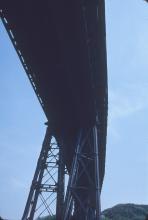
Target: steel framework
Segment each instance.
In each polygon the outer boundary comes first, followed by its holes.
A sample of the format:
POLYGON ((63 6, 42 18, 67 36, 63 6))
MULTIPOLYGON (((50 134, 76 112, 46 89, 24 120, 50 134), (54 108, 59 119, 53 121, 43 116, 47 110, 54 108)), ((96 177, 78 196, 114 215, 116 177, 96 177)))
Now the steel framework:
MULTIPOLYGON (((100 220, 100 181, 102 174, 99 174, 99 159, 102 157, 98 154, 98 150, 101 155, 101 146, 105 144, 106 123, 104 115, 104 111, 106 113, 107 100, 106 75, 106 69, 105 48, 101 45, 105 45, 105 34, 104 5, 104 1, 98 0, 100 1, 95 1, 91 4, 87 1, 81 1, 82 6, 81 11, 83 19, 82 19, 85 35, 86 46, 88 55, 89 70, 90 70, 92 88, 94 95, 94 104, 97 117, 99 114, 100 125, 96 124, 94 127, 82 128, 79 134, 77 145, 73 144, 76 150, 73 159, 67 191, 65 199, 64 198, 64 185, 65 165, 63 162, 63 146, 59 146, 59 145, 52 136, 52 133, 48 127, 46 133, 34 176, 31 186, 30 191, 22 219, 23 220, 32 220, 41 216, 49 215, 52 216, 56 213, 56 220, 71 220, 71 218, 75 218, 75 220, 100 220)), ((44 89, 37 87, 40 83, 36 81, 38 74, 32 72, 31 66, 28 65, 25 61, 26 57, 23 57, 23 50, 18 43, 13 34, 13 27, 15 32, 15 25, 11 26, 4 15, 2 10, 0 10, 0 15, 12 42, 22 63, 42 107, 48 119, 48 108, 44 108, 46 103, 49 107, 51 102, 47 103, 43 102, 41 93, 38 91, 44 91, 44 89)), ((64 123, 67 116, 65 113, 64 123)), ((47 98, 48 91, 45 97, 47 98)), ((41 75, 43 75, 41 70, 41 75)))
POLYGON ((79 137, 75 154, 72 166, 71 174, 69 180, 65 201, 63 220, 69 220, 72 216, 78 220, 100 220, 101 216, 100 205, 100 197, 99 174, 99 166, 98 143, 98 130, 96 124, 93 128, 89 128, 88 130, 84 129, 81 131, 79 137))
POLYGON ((56 214, 56 220, 60 220, 61 218, 63 208, 64 200, 64 182, 65 166, 63 163, 62 146, 59 147, 56 141, 52 136, 50 130, 49 132, 49 128, 47 128, 47 129, 40 154, 34 176, 32 182, 29 194, 23 215, 22 220, 28 220, 37 219, 40 217, 45 216, 47 215, 52 216, 56 214))
POLYGON ((65 172, 65 166, 63 162, 63 145, 59 146, 56 141, 52 136, 48 127, 47 129, 43 143, 41 152, 38 160, 36 169, 33 180, 31 186, 29 195, 27 201, 22 220, 27 220, 40 219, 38 218, 47 215, 52 216, 56 214, 56 220, 69 220, 73 218, 77 220, 100 220, 100 205, 99 166, 98 143, 98 129, 96 125, 94 127, 87 129, 82 129, 79 134, 77 145, 73 161, 65 198, 64 202, 65 172))

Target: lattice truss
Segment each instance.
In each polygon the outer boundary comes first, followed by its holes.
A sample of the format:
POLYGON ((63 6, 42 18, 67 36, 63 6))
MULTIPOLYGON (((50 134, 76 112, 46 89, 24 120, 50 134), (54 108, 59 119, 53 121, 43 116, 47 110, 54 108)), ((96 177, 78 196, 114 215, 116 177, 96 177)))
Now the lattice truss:
POLYGON ((69 180, 65 201, 64 214, 64 220, 68 220, 72 218, 70 217, 74 215, 74 219, 83 220, 100 220, 100 197, 99 174, 99 166, 98 143, 98 131, 96 125, 92 128, 88 129, 83 129, 80 133, 74 158, 72 166, 71 174, 69 180))
POLYGON ((48 154, 47 159, 45 164, 43 164, 44 168, 44 172, 41 185, 40 186, 40 190, 38 199, 38 203, 35 211, 37 216, 39 217, 42 215, 54 215, 56 211, 56 202, 57 194, 56 196, 57 188, 57 184, 58 166, 59 154, 58 150, 59 150, 56 142, 54 138, 53 137, 50 144, 50 148, 51 148, 48 152, 48 154))
POLYGON ((26 220, 39 219, 40 217, 51 216, 56 215, 56 220, 69 220, 73 217, 78 220, 100 220, 100 198, 99 175, 99 166, 98 143, 98 132, 97 125, 93 127, 88 129, 82 129, 79 134, 77 142, 76 149, 73 161, 70 175, 66 193, 66 196, 64 196, 65 180, 65 176, 66 172, 64 162, 63 164, 62 146, 58 146, 57 142, 50 134, 49 130, 47 129, 41 152, 38 160, 36 169, 35 173, 26 205, 22 219, 22 220, 26 220))
POLYGON ((57 205, 61 200, 63 204, 64 194, 64 180, 65 168, 64 164, 60 164, 62 160, 60 160, 60 156, 59 147, 54 137, 52 137, 49 133, 48 129, 47 129, 41 152, 38 160, 36 169, 30 190, 30 191, 24 212, 22 219, 24 220, 28 219, 30 220, 35 219, 39 219, 40 217, 51 216, 56 215, 54 214, 59 213, 60 210, 55 210, 57 209, 57 205), (59 194, 61 195, 58 191, 62 190, 62 198, 58 198, 59 194), (59 163, 62 170, 62 176, 59 172, 59 163))

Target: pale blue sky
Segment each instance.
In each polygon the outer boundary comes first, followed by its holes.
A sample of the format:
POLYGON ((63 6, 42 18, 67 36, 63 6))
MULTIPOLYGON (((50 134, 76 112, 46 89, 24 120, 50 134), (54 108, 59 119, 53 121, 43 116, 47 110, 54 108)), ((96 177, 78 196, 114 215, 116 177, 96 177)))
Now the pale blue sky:
MULTIPOLYGON (((102 194, 102 209, 112 206, 119 203, 129 203, 148 204, 148 126, 147 113, 148 115, 148 6, 143 0, 106 0, 107 40, 108 64, 109 94, 109 109, 108 132, 107 151, 106 172, 102 194)), ((1 23, 0 24, 0 108, 0 199, 0 215, 6 218, 13 219, 20 219, 24 208, 39 152, 44 135, 45 129, 44 123, 46 119, 30 84, 13 47, 1 23)))

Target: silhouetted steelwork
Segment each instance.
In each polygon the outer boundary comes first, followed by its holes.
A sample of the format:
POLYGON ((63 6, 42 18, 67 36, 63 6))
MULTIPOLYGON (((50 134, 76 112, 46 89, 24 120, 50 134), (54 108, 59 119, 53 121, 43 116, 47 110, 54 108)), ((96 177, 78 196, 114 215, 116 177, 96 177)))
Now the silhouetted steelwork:
POLYGON ((89 220, 100 220, 101 209, 100 208, 100 195, 99 172, 99 168, 98 143, 98 134, 97 125, 92 128, 87 129, 89 130, 83 129, 81 130, 79 136, 75 154, 72 166, 71 174, 70 176, 66 194, 64 211, 63 216, 63 220, 69 220, 73 215, 74 219, 89 220))
MULTIPOLYGON (((57 201, 56 216, 58 220, 60 215, 67 220, 73 215, 77 216, 77 220, 99 218, 100 208, 100 194, 104 177, 105 167, 106 138, 107 130, 107 104, 108 100, 107 87, 106 39, 105 38, 105 9, 104 0, 93 0, 95 1, 79 0, 72 1, 66 0, 45 1, 37 0, 24 1, 16 0, 2 0, 0 11, 2 19, 11 40, 27 74, 47 118, 49 127, 52 131, 52 136, 56 139, 61 150, 63 161, 59 160, 59 175, 57 181, 58 188, 57 193, 57 201), (64 214, 62 214, 64 193, 63 182, 63 168, 65 165, 70 176, 69 185, 72 184, 72 188, 68 187, 64 208, 64 214), (77 144, 78 137, 81 131, 82 134, 81 142, 90 130, 90 135, 85 144, 85 152, 82 146, 77 144), (80 150, 80 154, 74 153, 80 150), (91 200, 93 207, 89 205, 91 200), (80 206, 83 207, 80 212, 80 206), (82 211, 86 208, 86 212, 82 211)), ((41 192, 32 184, 25 211, 23 220, 29 218, 32 220, 36 209, 36 204, 41 192)), ((42 179, 43 171, 38 166, 34 178, 42 179)), ((48 159, 48 155, 50 148, 44 157, 44 166, 48 159)), ((50 203, 47 203, 46 210, 50 209, 50 203)), ((40 159, 42 154, 41 150, 40 159)))
POLYGON ((10 39, 13 45, 16 50, 18 56, 26 73, 27 73, 28 78, 30 82, 37 97, 39 102, 43 109, 46 115, 46 113, 44 109, 44 105, 42 100, 37 90, 36 86, 34 82, 34 78, 32 74, 31 74, 29 69, 26 63, 25 62, 24 58, 18 46, 12 31, 11 27, 8 22, 2 10, 0 10, 0 18, 1 18, 4 25, 6 29, 10 39))
POLYGON ((59 148, 59 152, 58 165, 58 172, 57 187, 57 191, 56 208, 56 220, 61 220, 61 216, 63 215, 64 204, 65 194, 65 177, 66 175, 68 179, 67 173, 67 169, 66 171, 64 160, 63 147, 64 147, 61 142, 61 145, 58 144, 59 148))
POLYGON ((37 164, 36 170, 32 182, 31 186, 30 191, 26 205, 22 219, 23 220, 30 220, 45 216, 46 215, 53 216, 56 212, 57 214, 57 220, 59 220, 61 215, 64 203, 64 181, 65 167, 63 163, 62 152, 61 153, 62 148, 59 149, 55 139, 52 136, 48 128, 47 129, 43 143, 42 148, 37 164))

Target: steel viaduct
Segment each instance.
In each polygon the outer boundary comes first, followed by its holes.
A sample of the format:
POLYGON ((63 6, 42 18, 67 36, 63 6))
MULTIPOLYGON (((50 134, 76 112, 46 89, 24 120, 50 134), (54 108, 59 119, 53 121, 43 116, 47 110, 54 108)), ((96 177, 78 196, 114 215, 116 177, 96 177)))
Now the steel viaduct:
POLYGON ((47 118, 47 129, 28 197, 22 218, 22 220, 29 220, 36 219, 47 214, 51 216, 55 215, 57 220, 100 220, 100 194, 104 177, 105 167, 106 140, 107 128, 107 73, 106 50, 105 17, 105 5, 104 0, 23 0, 1 0, 0 11, 0 16, 17 53, 39 101, 47 118), (65 175, 69 176, 69 180, 65 192, 65 175), (42 207, 42 211, 36 214, 42 207))

